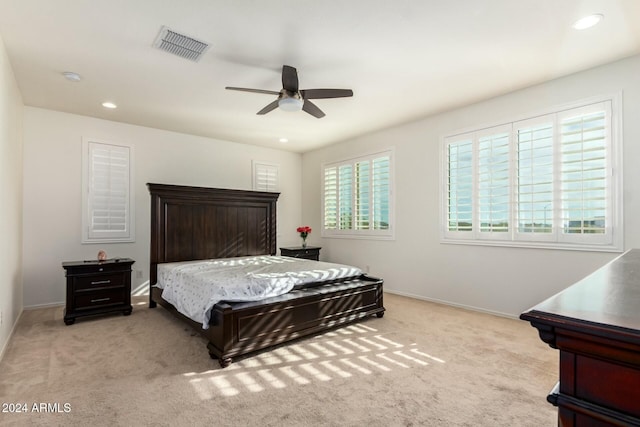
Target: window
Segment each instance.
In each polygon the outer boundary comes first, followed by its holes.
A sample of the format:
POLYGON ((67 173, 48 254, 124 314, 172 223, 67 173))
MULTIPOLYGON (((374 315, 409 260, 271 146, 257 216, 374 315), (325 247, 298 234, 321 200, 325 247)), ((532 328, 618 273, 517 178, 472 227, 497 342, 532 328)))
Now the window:
POLYGON ((623 250, 622 237, 621 163, 620 111, 616 109, 620 103, 618 98, 612 97, 574 106, 566 107, 550 113, 501 125, 444 137, 443 166, 443 241, 448 242, 619 251, 623 250))
POLYGON ((83 177, 82 181, 83 191, 82 242, 87 243, 120 242, 131 242, 135 240, 134 229, 132 173, 133 148, 125 145, 101 142, 91 139, 83 139, 83 177))
POLYGON ((253 183, 253 189, 256 191, 260 191, 277 192, 279 183, 278 178, 279 166, 275 164, 263 163, 265 162, 252 161, 253 183))
POLYGON ((389 239, 393 238, 393 215, 392 186, 393 160, 392 150, 381 152, 344 161, 327 164, 323 166, 323 226, 322 236, 327 237, 361 237, 389 239))

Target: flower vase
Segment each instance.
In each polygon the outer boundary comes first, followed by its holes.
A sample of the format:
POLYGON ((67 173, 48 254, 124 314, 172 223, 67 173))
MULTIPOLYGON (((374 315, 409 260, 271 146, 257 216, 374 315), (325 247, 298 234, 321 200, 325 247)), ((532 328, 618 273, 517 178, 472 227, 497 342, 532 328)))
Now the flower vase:
POLYGON ((303 237, 302 240, 302 248, 306 248, 307 247, 306 238, 307 237, 303 237))

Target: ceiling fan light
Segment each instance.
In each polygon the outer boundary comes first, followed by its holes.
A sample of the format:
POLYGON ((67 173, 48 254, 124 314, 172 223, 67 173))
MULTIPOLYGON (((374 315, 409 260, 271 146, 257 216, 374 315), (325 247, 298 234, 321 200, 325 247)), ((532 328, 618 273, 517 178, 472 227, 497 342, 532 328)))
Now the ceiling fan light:
POLYGON ((279 108, 285 111, 293 112, 297 111, 301 111, 304 103, 303 99, 294 98, 288 97, 290 98, 283 98, 278 101, 279 108))

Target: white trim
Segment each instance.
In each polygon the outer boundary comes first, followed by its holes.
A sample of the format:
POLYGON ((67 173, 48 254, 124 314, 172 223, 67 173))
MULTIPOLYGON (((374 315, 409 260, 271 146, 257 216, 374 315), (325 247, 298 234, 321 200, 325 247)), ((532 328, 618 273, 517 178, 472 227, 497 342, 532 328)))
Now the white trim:
POLYGON ((466 310, 476 312, 482 313, 515 320, 519 319, 518 315, 511 314, 497 311, 484 309, 479 307, 455 303, 449 301, 426 297, 410 293, 403 292, 391 289, 385 288, 383 292, 406 297, 425 301, 438 304, 466 310))
POLYGON ((57 307, 65 307, 66 303, 64 301, 62 302, 58 302, 39 304, 32 305, 26 306, 24 307, 24 311, 29 311, 39 309, 57 307))
POLYGON ((135 242, 135 200, 134 167, 135 161, 134 148, 131 144, 121 143, 116 143, 95 138, 82 137, 81 153, 82 157, 81 161, 82 165, 81 187, 82 199, 81 244, 126 243, 135 242), (104 237, 90 236, 89 203, 89 167, 89 147, 93 143, 127 148, 129 157, 129 175, 128 214, 127 229, 126 233, 121 236, 115 237, 104 237))
POLYGON ((613 231, 612 236, 613 240, 612 245, 620 251, 624 251, 624 231, 623 227, 624 221, 624 205, 623 198, 624 186, 622 169, 623 167, 623 149, 624 145, 623 136, 623 123, 622 119, 624 114, 623 107, 623 94, 621 91, 610 98, 611 104, 611 140, 615 142, 611 147, 611 158, 615 166, 611 169, 613 188, 611 195, 613 201, 611 216, 617 226, 613 231))
POLYGON ((491 241, 487 240, 453 239, 441 239, 440 244, 457 244, 483 246, 512 247, 516 247, 539 249, 575 250, 580 251, 591 251, 610 252, 619 253, 624 251, 608 245, 599 246, 595 245, 579 244, 555 243, 540 241, 525 242, 521 241, 499 241, 495 240, 491 241))
POLYGON ((279 182, 279 164, 264 162, 262 161, 252 160, 252 189, 255 191, 278 192, 280 187, 279 182), (274 188, 264 188, 259 185, 257 172, 259 167, 263 166, 271 172, 275 171, 275 183, 274 188))
POLYGON ((1 363, 5 355, 12 338, 16 330, 18 324, 24 312, 24 308, 23 308, 18 315, 15 322, 13 324, 5 342, 0 350, 0 363, 1 363))

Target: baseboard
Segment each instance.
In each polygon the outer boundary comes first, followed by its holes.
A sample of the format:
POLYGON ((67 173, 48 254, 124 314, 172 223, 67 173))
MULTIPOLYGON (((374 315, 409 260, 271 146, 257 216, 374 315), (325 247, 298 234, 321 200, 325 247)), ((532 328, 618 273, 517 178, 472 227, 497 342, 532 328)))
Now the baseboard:
POLYGON ((57 307, 64 306, 66 302, 55 302, 53 303, 40 304, 34 305, 26 306, 25 305, 24 310, 31 310, 44 308, 57 307))
POLYGON ((17 317, 17 318, 12 327, 9 334, 8 335, 7 339, 0 350, 0 362, 2 361, 10 341, 11 341, 13 335, 15 331, 19 321, 24 311, 24 308, 17 317))
POLYGON ((426 301, 450 306, 454 307, 482 313, 489 314, 501 317, 518 320, 520 318, 518 316, 507 313, 497 311, 489 310, 478 307, 465 305, 443 300, 432 298, 416 295, 410 293, 402 292, 391 289, 385 288, 384 292, 407 297, 426 301))

